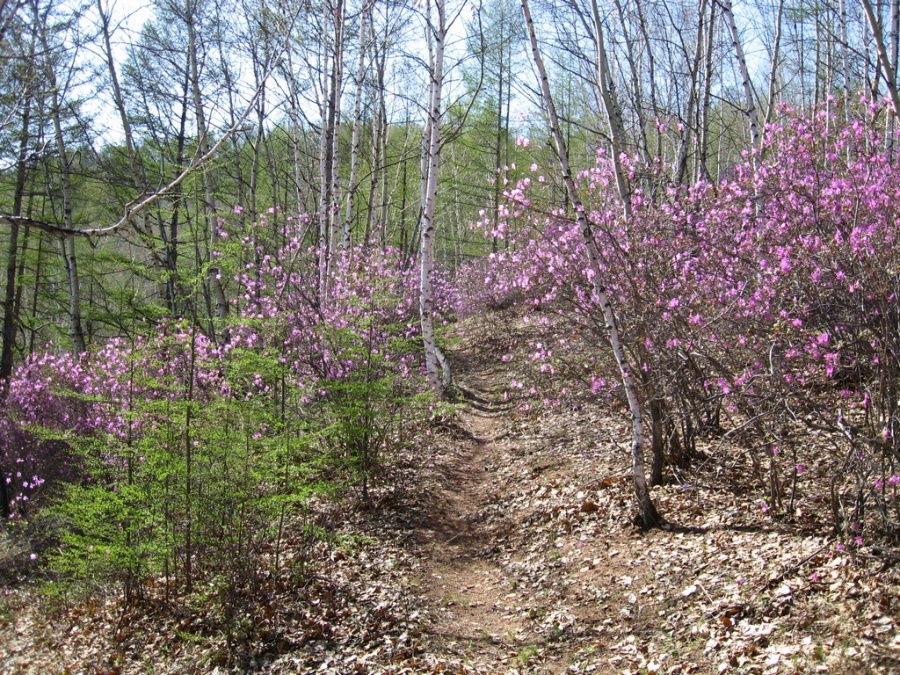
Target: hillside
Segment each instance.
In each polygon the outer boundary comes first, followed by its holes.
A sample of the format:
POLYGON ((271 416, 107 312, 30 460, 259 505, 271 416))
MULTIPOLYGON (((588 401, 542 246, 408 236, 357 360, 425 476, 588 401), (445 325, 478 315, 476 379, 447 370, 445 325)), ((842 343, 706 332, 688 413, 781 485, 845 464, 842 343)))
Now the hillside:
MULTIPOLYGON (((415 445, 388 460, 371 508, 361 508, 357 496, 318 501, 293 524, 283 556, 286 573, 270 580, 265 597, 255 597, 231 636, 216 631, 221 618, 205 613, 201 599, 193 611, 171 612, 163 602, 121 610, 114 600, 69 604, 39 595, 19 558, 19 581, 8 578, 3 595, 0 670, 5 673, 267 672, 272 673, 418 673, 422 672, 539 673, 894 672, 900 665, 900 651, 895 628, 900 610, 897 553, 875 546, 853 549, 832 538, 826 525, 801 515, 823 496, 801 491, 797 520, 774 519, 760 510, 758 492, 738 452, 712 438, 702 444, 702 459, 653 492, 669 529, 642 532, 630 524, 632 498, 627 473, 627 421, 616 399, 587 394, 542 404, 538 390, 528 398, 509 400, 510 380, 530 383, 535 375, 524 365, 533 327, 509 309, 460 323, 453 358, 459 403, 452 414, 437 417, 415 445), (316 542, 303 535, 313 521, 334 535, 316 542)), ((551 386, 576 389, 560 375, 551 386)), ((7 575, 16 560, 6 552, 7 575)))

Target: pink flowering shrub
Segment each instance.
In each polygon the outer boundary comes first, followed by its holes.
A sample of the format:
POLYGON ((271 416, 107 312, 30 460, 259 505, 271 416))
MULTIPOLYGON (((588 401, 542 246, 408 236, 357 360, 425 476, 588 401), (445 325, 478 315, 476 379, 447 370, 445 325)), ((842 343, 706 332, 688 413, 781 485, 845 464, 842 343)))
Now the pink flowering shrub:
POLYGON ((11 515, 22 516, 30 511, 31 502, 48 480, 69 480, 77 476, 79 462, 71 455, 67 439, 80 435, 92 435, 102 423, 97 407, 91 399, 91 386, 85 382, 85 372, 80 363, 67 354, 46 352, 29 357, 15 372, 9 383, 3 403, 3 414, 0 418, 0 480, 4 481, 8 508, 11 515))
MULTIPOLYGON (((276 231, 263 216, 243 236, 224 237, 218 260, 232 305, 228 323, 217 327, 218 343, 199 327, 184 321, 162 321, 140 335, 110 340, 79 359, 49 351, 29 359, 12 377, 0 419, 0 472, 6 481, 6 501, 12 516, 33 516, 29 506, 40 491, 52 496, 54 521, 60 542, 46 558, 62 579, 104 579, 121 581, 127 601, 141 599, 149 575, 163 575, 167 591, 189 590, 200 581, 222 587, 222 596, 236 605, 248 596, 240 592, 263 578, 264 550, 278 549, 285 513, 321 490, 360 489, 365 500, 401 414, 410 422, 424 385, 418 331, 418 273, 395 248, 356 250, 333 256, 327 289, 318 288, 317 256, 302 245, 305 220, 289 220, 276 231)), ((456 301, 449 275, 439 273, 435 284, 437 316, 450 321, 456 301)))
MULTIPOLYGON (((862 521, 867 505, 874 504, 889 529, 897 528, 897 517, 886 508, 887 493, 876 490, 873 482, 896 474, 900 453, 900 415, 897 384, 900 380, 900 250, 896 223, 900 217, 900 170, 867 108, 848 124, 842 110, 819 112, 809 119, 786 108, 784 125, 769 127, 759 156, 735 168, 719 182, 633 193, 631 220, 623 220, 610 165, 601 155, 596 165, 577 177, 601 255, 603 280, 614 302, 633 364, 639 369, 655 450, 676 461, 689 458, 699 433, 724 434, 745 447, 760 481, 770 492, 769 505, 790 511, 783 478, 797 485, 795 449, 812 431, 826 431, 840 449, 829 458, 840 466, 832 482, 835 526, 862 521)), ((567 315, 604 340, 602 320, 590 301, 589 274, 575 223, 563 210, 534 207, 542 194, 525 178, 507 196, 502 231, 509 234, 509 249, 468 267, 459 280, 463 298, 500 305, 517 300, 539 307, 555 300, 565 304, 567 315)), ((613 371, 594 373, 593 381, 618 382, 613 371)), ((550 358, 545 343, 538 360, 550 358)))
POLYGON ((161 323, 152 337, 135 337, 133 345, 121 339, 112 339, 96 351, 77 360, 69 354, 47 351, 30 357, 16 369, 10 380, 0 419, 3 453, 0 461, 7 487, 7 501, 11 515, 22 516, 28 513, 28 505, 38 491, 60 481, 68 482, 83 476, 86 458, 75 447, 107 438, 101 452, 108 466, 116 463, 115 445, 136 441, 147 426, 165 424, 164 404, 182 400, 192 374, 195 401, 208 401, 227 392, 220 349, 203 335, 182 325, 161 323))
MULTIPOLYGON (((337 377, 352 371, 353 367, 328 340, 327 332, 355 329, 381 353, 398 337, 410 338, 418 334, 418 268, 408 266, 401 251, 392 247, 337 252, 333 257, 329 285, 323 294, 319 289, 315 252, 304 247, 302 241, 304 223, 289 220, 278 234, 280 245, 262 241, 272 232, 262 217, 240 243, 240 249, 254 251, 254 256, 234 271, 234 280, 237 290, 235 303, 241 317, 234 329, 233 348, 275 350, 295 378, 306 382, 337 377)), ((455 290, 447 273, 438 270, 435 280, 435 311, 438 317, 449 320, 456 305, 455 290)), ((403 378, 411 372, 418 373, 419 359, 411 353, 394 355, 398 375, 403 378)))

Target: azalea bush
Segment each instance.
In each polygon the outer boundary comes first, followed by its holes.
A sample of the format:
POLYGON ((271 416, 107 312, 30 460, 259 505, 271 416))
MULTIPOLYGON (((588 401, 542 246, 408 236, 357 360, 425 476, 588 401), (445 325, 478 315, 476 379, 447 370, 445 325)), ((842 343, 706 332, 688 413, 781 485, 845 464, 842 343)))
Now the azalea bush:
POLYGON ((49 351, 28 357, 8 385, 3 398, 3 414, 0 418, 0 479, 4 482, 6 505, 11 517, 19 518, 32 513, 40 502, 39 498, 48 482, 74 480, 81 474, 78 458, 71 452, 70 439, 93 436, 105 425, 101 413, 92 401, 93 385, 84 366, 70 355, 49 351))
POLYGON ((89 415, 93 423, 92 433, 70 434, 66 439, 69 454, 79 465, 79 477, 57 484, 53 514, 61 544, 46 558, 61 583, 75 582, 81 588, 101 588, 112 579, 121 583, 127 601, 142 599, 147 581, 155 578, 163 584, 165 597, 192 590, 198 582, 222 584, 228 598, 253 580, 263 543, 270 538, 275 498, 285 486, 279 481, 283 438, 279 433, 264 433, 271 423, 271 410, 262 397, 242 400, 231 395, 227 353, 210 342, 202 333, 185 324, 159 325, 157 335, 130 344, 117 340, 82 361, 82 388, 90 388, 89 415))
MULTIPOLYGON (((680 463, 689 462, 700 435, 714 436, 743 448, 764 492, 760 508, 792 516, 797 485, 816 476, 828 485, 833 523, 838 530, 857 536, 873 513, 883 531, 896 535, 898 522, 896 486, 900 481, 900 413, 897 390, 900 372, 898 209, 900 205, 900 170, 877 124, 878 106, 863 105, 847 123, 844 110, 825 109, 808 118, 785 107, 783 124, 768 127, 763 146, 717 184, 703 183, 632 195, 632 218, 624 220, 609 161, 600 154, 596 165, 578 178, 601 255, 603 278, 614 301, 633 365, 638 368, 656 456, 680 463), (820 466, 797 460, 798 450, 816 437, 820 466)), ((558 306, 602 341, 603 319, 590 300, 589 274, 576 225, 564 209, 543 207, 537 181, 525 178, 508 190, 501 235, 510 233, 509 248, 471 266, 459 284, 472 290, 484 285, 477 301, 524 300, 531 308, 558 306)), ((590 374, 595 392, 617 381, 613 370, 590 374)), ((535 351, 535 361, 554 367, 553 346, 543 342, 535 351)))
MULTIPOLYGON (((29 505, 40 502, 58 540, 44 557, 57 586, 93 590, 120 583, 126 601, 140 602, 150 592, 171 599, 199 592, 219 599, 224 617, 234 617, 263 581, 284 566, 283 538, 287 522, 303 517, 305 503, 319 495, 355 490, 368 503, 382 463, 396 440, 398 419, 413 423, 426 398, 417 334, 418 278, 398 250, 390 248, 336 253, 326 289, 318 289, 317 255, 301 245, 306 221, 288 219, 277 231, 263 216, 245 231, 229 234, 226 222, 219 222, 223 243, 217 258, 233 299, 231 316, 218 343, 191 321, 161 321, 140 335, 112 340, 78 359, 49 350, 28 360, 14 374, 6 397, 0 427, 5 442, 2 463, 13 517, 31 518, 37 511, 29 505)), ((438 285, 438 309, 447 321, 455 301, 447 276, 438 285)))

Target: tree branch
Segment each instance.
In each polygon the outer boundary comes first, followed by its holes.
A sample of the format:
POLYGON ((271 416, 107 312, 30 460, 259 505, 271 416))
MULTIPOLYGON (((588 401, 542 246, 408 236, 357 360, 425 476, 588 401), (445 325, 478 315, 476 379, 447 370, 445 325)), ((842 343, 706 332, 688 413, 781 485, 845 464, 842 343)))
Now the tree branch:
POLYGON ((275 70, 278 60, 287 47, 285 46, 270 68, 264 75, 249 101, 244 111, 231 127, 226 130, 218 141, 204 154, 197 158, 174 179, 160 190, 140 197, 126 206, 124 215, 114 224, 96 228, 82 229, 70 228, 53 223, 22 216, 16 216, 0 213, 0 220, 13 224, 25 225, 54 235, 66 237, 101 237, 113 234, 130 224, 134 218, 149 208, 160 199, 171 193, 190 176, 212 159, 225 142, 240 129, 244 122, 255 108, 256 101, 262 94, 269 79, 275 70))

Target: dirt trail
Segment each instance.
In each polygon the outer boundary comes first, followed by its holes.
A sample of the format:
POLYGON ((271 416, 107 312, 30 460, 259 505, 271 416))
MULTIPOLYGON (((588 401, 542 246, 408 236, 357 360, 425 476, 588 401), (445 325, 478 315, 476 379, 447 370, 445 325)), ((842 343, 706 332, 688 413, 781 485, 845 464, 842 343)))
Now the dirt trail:
POLYGON ((499 553, 514 524, 502 507, 506 484, 496 471, 500 463, 507 461, 510 448, 503 442, 502 417, 505 411, 494 373, 482 373, 469 377, 460 388, 468 402, 459 415, 462 437, 458 453, 441 471, 444 480, 434 499, 435 510, 427 520, 419 524, 416 535, 421 551, 423 566, 422 590, 436 620, 426 636, 438 650, 462 656, 473 666, 491 673, 501 664, 516 658, 525 628, 517 607, 512 603, 514 585, 500 562, 499 553))

